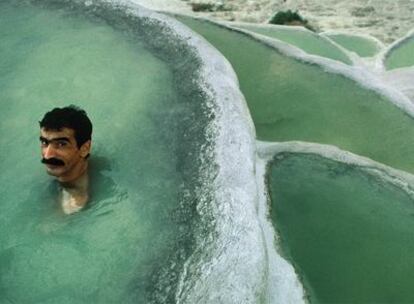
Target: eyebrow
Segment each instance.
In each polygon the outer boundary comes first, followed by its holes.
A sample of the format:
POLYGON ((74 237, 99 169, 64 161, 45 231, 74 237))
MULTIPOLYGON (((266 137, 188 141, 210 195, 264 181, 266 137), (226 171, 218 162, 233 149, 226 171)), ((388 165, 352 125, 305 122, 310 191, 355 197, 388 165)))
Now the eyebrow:
POLYGON ((48 143, 52 142, 61 141, 70 142, 69 138, 67 137, 60 137, 49 139, 46 138, 42 136, 40 136, 39 139, 40 141, 44 141, 48 143))

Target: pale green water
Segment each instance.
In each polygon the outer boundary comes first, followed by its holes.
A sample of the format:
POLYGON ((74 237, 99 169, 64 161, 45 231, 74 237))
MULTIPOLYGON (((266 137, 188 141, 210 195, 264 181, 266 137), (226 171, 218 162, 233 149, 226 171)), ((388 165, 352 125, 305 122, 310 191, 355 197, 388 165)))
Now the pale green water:
POLYGON ((328 34, 327 36, 334 41, 345 48, 356 53, 357 54, 362 57, 370 57, 376 55, 380 50, 377 44, 372 40, 363 37, 350 35, 351 34, 328 34))
POLYGON ((367 156, 375 160, 414 173, 414 142, 407 139, 414 138, 414 120, 377 93, 363 88, 353 81, 341 76, 324 72, 320 67, 303 63, 282 55, 276 51, 242 34, 205 22, 188 18, 178 18, 183 22, 202 35, 219 50, 230 62, 238 75, 241 90, 245 97, 256 128, 257 139, 269 141, 285 141, 296 140, 332 144, 360 155, 367 156))
POLYGON ((355 166, 342 164, 313 155, 299 154, 284 154, 276 159, 270 168, 269 182, 272 201, 271 216, 277 227, 280 236, 283 254, 288 257, 299 273, 312 303, 414 303, 414 293, 412 289, 414 260, 414 233, 414 201, 403 190, 391 185, 355 166))
MULTIPOLYGON (((196 83, 199 61, 190 50, 171 38, 171 31, 164 32, 157 23, 131 16, 105 5, 78 8, 77 1, 48 1, 0 2, 0 71, 0 230, 0 303, 174 303, 183 263, 192 253, 195 260, 200 252, 194 252, 194 238, 214 240, 214 235, 204 223, 214 224, 207 211, 196 208, 200 192, 212 193, 208 179, 200 180, 203 173, 214 178, 214 172, 200 172, 215 167, 214 160, 200 158, 200 153, 208 154, 212 143, 206 137, 206 126, 215 116, 207 110, 206 97, 196 83), (72 216, 63 215, 56 200, 57 186, 46 174, 40 162, 37 122, 48 109, 74 103, 86 109, 94 123, 94 138, 91 164, 92 200, 87 209, 72 216)), ((295 139, 331 143, 408 171, 414 172, 412 134, 412 119, 376 94, 361 88, 350 80, 323 72, 319 67, 297 62, 243 35, 208 24, 186 19, 187 23, 204 35, 229 59, 236 71, 250 107, 259 139, 284 141, 295 139)), ((355 189, 355 200, 367 198, 363 191, 369 190, 377 201, 383 206, 388 198, 403 202, 403 207, 390 212, 393 218, 402 217, 401 231, 408 220, 400 211, 406 207, 404 195, 385 184, 385 191, 375 187, 377 181, 366 183, 358 179, 362 173, 350 176, 343 188, 355 189), (362 183, 361 188, 353 187, 353 183, 362 183)), ((288 164, 285 179, 283 170, 275 172, 286 182, 286 192, 290 189, 289 168, 305 169, 319 163, 313 159, 307 164, 288 164)), ((295 192, 309 198, 325 184, 295 192)), ((323 299, 310 277, 308 286, 314 299, 323 299)), ((335 175, 357 169, 337 167, 335 175)), ((409 238, 403 256, 412 249, 409 238)), ((357 282, 351 282, 348 288, 358 288, 357 282)), ((322 164, 316 171, 315 176, 323 172, 322 164)), ((373 258, 375 263, 383 262, 385 258, 373 258)), ((326 221, 322 216, 317 222, 321 225, 326 221)), ((395 235, 386 234, 390 243, 395 235)), ((338 222, 338 216, 326 220, 338 222)), ((405 272, 408 283, 413 280, 405 272)), ((400 291, 402 300, 407 295, 400 291)), ((302 267, 306 278, 308 270, 302 267)), ((234 282, 242 287, 244 282, 234 282)), ((339 201, 345 194, 334 199, 339 201)))
POLYGON ((261 34, 273 38, 275 38, 293 45, 303 50, 307 53, 340 61, 346 64, 350 64, 352 63, 348 56, 332 43, 323 37, 309 31, 296 30, 292 28, 268 27, 270 26, 262 27, 255 25, 237 25, 237 27, 261 34))
POLYGON ((107 13, 106 8, 93 7, 69 10, 56 1, 49 7, 44 0, 36 6, 2 1, 0 5, 0 122, 0 303, 168 303, 173 299, 182 265, 191 250, 193 235, 197 229, 191 223, 197 220, 195 209, 196 198, 192 188, 198 177, 198 152, 201 145, 208 148, 208 142, 203 135, 207 120, 203 105, 206 101, 194 82, 185 86, 181 85, 182 78, 196 78, 198 61, 189 51, 170 41, 156 24, 146 24, 144 20, 128 19, 119 11, 107 13), (91 158, 92 198, 87 209, 71 216, 64 216, 56 199, 58 188, 40 164, 39 130, 38 122, 45 112, 56 106, 68 105, 72 103, 79 105, 87 111, 94 124, 93 149, 91 158), (141 38, 155 35, 164 42, 163 46, 152 45, 141 38), (135 32, 128 29, 134 24, 135 32))
POLYGON ((410 37, 410 38, 406 40, 400 45, 393 49, 387 56, 385 60, 385 65, 388 70, 405 67, 409 67, 414 65, 414 37, 410 37))

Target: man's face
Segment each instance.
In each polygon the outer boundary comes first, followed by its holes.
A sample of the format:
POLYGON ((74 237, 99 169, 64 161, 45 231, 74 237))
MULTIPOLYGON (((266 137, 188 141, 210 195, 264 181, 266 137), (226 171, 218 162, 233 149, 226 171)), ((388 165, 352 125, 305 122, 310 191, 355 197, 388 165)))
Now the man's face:
POLYGON ((90 148, 90 141, 88 141, 78 148, 74 134, 74 129, 64 128, 60 130, 52 130, 41 128, 40 133, 40 137, 42 161, 46 166, 47 173, 58 178, 57 179, 62 182, 71 181, 79 177, 84 172, 85 166, 85 157, 89 154, 90 148))

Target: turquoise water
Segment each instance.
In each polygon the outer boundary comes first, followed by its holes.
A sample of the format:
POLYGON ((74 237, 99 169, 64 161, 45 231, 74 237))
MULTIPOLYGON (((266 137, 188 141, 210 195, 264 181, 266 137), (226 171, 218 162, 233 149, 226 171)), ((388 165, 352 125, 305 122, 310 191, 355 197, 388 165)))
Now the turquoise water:
POLYGON ((385 65, 388 71, 397 68, 409 67, 414 65, 414 36, 412 36, 403 41, 402 43, 391 50, 387 55, 385 61, 385 65))
MULTIPOLYGON (((266 302, 268 292, 272 292, 265 264, 263 237, 257 230, 255 183, 253 173, 254 161, 250 157, 252 134, 239 126, 241 115, 247 125, 249 117, 236 106, 237 94, 225 96, 232 120, 221 126, 241 135, 225 138, 226 149, 236 149, 238 154, 226 159, 214 145, 214 132, 209 127, 217 118, 210 100, 198 83, 201 62, 194 52, 161 22, 147 17, 137 17, 109 4, 78 1, 45 1, 1 2, 0 7, 0 151, 0 303, 136 303, 255 302, 266 302), (64 216, 57 201, 58 185, 45 173, 40 161, 38 120, 51 108, 73 103, 85 108, 94 123, 93 146, 91 161, 91 201, 85 210, 71 216, 64 216), (226 171, 229 184, 221 185, 219 170, 226 171), (229 163, 217 164, 213 152, 229 163), (223 193, 213 191, 213 184, 221 186, 223 193), (223 225, 225 234, 214 226, 223 225)), ((409 291, 412 244, 411 199, 400 190, 355 166, 348 166, 314 156, 286 154, 271 167, 269 181, 272 198, 272 219, 280 233, 283 251, 298 271, 312 302, 383 302, 414 301, 409 291)), ((203 35, 229 59, 238 76, 255 124, 258 139, 273 141, 302 140, 333 144, 407 171, 414 172, 413 145, 408 139, 414 135, 412 119, 379 95, 342 76, 327 73, 320 67, 297 61, 240 33, 199 21, 180 18, 203 35)), ((224 82, 224 90, 231 90, 231 84, 224 82)), ((314 43, 304 40, 310 48, 314 43)))
POLYGON ((379 52, 380 48, 378 46, 373 40, 359 36, 355 36, 348 34, 327 34, 328 37, 340 45, 349 50, 354 52, 362 57, 371 57, 375 55, 379 52))
POLYGON ((280 27, 262 26, 244 24, 242 25, 237 25, 237 27, 270 37, 275 38, 295 46, 310 54, 328 58, 342 62, 346 64, 350 64, 352 63, 348 56, 332 43, 323 37, 309 31, 302 30, 289 27, 284 28, 280 27))
POLYGON ((403 190, 384 181, 377 176, 368 173, 361 167, 339 163, 314 155, 285 153, 277 156, 269 169, 269 186, 272 200, 271 217, 278 229, 283 254, 292 262, 299 274, 312 303, 414 303, 414 295, 412 290, 414 259, 412 253, 414 249, 414 240, 412 233, 414 226, 414 201, 403 190))
MULTIPOLYGON (((414 242, 409 233, 412 229, 412 199, 401 190, 352 165, 339 164, 317 156, 301 155, 285 155, 282 160, 276 160, 269 170, 268 185, 271 196, 271 220, 279 235, 283 254, 293 265, 311 303, 409 303, 414 301, 410 287, 413 277, 410 270, 414 261, 408 254, 413 250, 414 242)), ((362 87, 355 82, 342 76, 328 73, 318 66, 303 63, 282 55, 278 52, 245 35, 204 21, 180 17, 179 19, 209 41, 229 60, 236 72, 256 128, 257 139, 274 142, 297 140, 331 144, 341 148, 409 172, 414 172, 412 153, 414 147, 408 139, 414 135, 413 119, 380 94, 362 87)), ((279 278, 283 274, 272 274, 279 278)), ((299 291, 285 290, 286 293, 299 291)))
POLYGON ((211 118, 206 108, 206 99, 195 82, 183 86, 180 79, 196 77, 198 60, 189 50, 168 38, 159 25, 123 15, 122 10, 111 10, 105 6, 78 7, 74 2, 67 6, 63 1, 15 3, 3 0, 0 5, 0 70, 0 185, 0 296, 0 303, 164 303, 172 302, 183 265, 191 251, 198 218, 195 209, 198 198, 194 189, 198 185, 201 144, 206 152, 210 144, 204 129, 211 118), (86 210, 70 216, 64 216, 57 200, 58 187, 40 163, 39 129, 38 122, 46 111, 54 107, 72 104, 79 105, 87 111, 94 125, 91 165, 91 200, 86 210), (145 37, 156 36, 163 41, 163 47, 147 41, 145 37))
POLYGON ((240 88, 245 97, 256 128, 257 139, 268 141, 287 141, 296 140, 331 144, 403 170, 414 172, 414 143, 406 139, 414 137, 414 120, 380 94, 362 87, 355 82, 343 76, 325 72, 321 67, 304 63, 282 55, 275 50, 243 34, 204 21, 181 17, 180 20, 207 39, 211 43, 229 60, 236 72, 240 82, 240 88))

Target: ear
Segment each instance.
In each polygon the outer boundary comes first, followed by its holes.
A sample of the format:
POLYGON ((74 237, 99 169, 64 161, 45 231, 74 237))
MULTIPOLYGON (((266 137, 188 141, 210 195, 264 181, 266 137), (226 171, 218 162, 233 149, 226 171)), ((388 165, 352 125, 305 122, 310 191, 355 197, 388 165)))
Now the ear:
POLYGON ((80 154, 82 158, 86 158, 89 154, 91 149, 91 140, 89 140, 85 142, 80 148, 80 154))

